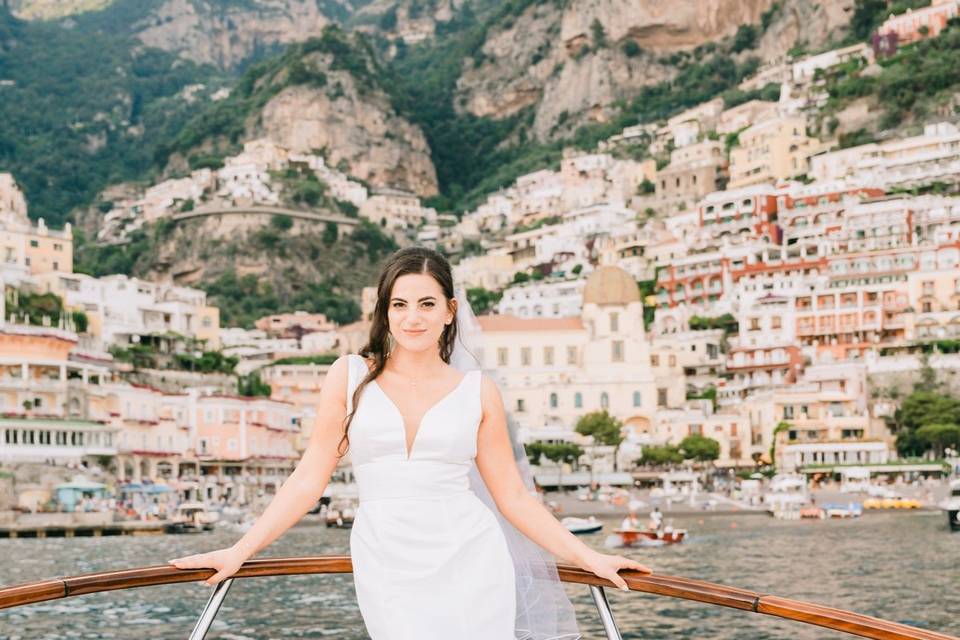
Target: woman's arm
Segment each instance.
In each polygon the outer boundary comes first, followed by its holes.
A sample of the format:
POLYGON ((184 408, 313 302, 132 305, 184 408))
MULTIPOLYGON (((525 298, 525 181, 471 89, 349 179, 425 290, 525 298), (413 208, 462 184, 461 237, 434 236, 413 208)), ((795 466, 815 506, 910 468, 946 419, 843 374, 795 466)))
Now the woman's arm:
POLYGON ((477 467, 500 512, 522 533, 536 543, 556 556, 609 580, 622 589, 626 589, 626 583, 617 573, 618 569, 625 568, 650 573, 650 568, 628 558, 604 554, 594 551, 566 529, 525 487, 516 464, 507 429, 505 412, 499 391, 493 381, 484 376, 482 386, 483 417, 478 433, 477 467))
POLYGON ((170 563, 179 568, 213 568, 219 570, 207 582, 211 586, 229 577, 248 559, 273 542, 298 521, 320 498, 338 461, 337 448, 342 436, 342 428, 346 412, 347 375, 349 363, 347 357, 341 357, 333 363, 324 380, 317 408, 318 419, 304 454, 293 472, 282 485, 263 513, 251 528, 231 548, 171 560, 170 563))

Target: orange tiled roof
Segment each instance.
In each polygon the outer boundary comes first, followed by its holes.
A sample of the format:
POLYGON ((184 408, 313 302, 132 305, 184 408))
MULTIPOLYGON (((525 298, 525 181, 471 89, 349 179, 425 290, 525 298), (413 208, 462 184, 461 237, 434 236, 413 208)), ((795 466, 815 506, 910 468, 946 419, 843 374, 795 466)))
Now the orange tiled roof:
POLYGON ((574 331, 583 329, 583 324, 580 317, 557 318, 521 318, 511 315, 486 315, 477 317, 482 330, 486 332, 531 331, 574 331))

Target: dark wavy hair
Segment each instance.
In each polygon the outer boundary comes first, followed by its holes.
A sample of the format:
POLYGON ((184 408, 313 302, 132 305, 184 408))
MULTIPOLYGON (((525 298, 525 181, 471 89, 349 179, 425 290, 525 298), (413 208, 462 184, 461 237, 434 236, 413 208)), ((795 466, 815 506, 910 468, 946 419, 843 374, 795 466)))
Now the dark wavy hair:
MULTIPOLYGON (((445 257, 437 251, 424 247, 409 247, 396 252, 389 257, 380 274, 377 287, 377 300, 373 315, 368 342, 360 351, 360 356, 373 361, 369 372, 356 388, 352 396, 352 410, 344 420, 343 435, 337 448, 341 458, 349 448, 348 432, 364 388, 383 372, 389 353, 390 343, 388 312, 393 287, 399 277, 410 274, 429 274, 440 285, 449 306, 455 296, 451 266, 445 257)), ((439 340, 439 350, 442 360, 449 364, 458 330, 456 316, 444 329, 439 340)))

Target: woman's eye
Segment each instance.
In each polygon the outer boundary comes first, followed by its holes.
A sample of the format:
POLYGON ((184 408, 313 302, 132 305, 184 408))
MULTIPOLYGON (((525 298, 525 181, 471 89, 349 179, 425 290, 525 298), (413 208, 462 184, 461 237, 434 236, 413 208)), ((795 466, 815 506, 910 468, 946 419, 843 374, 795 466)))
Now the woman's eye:
POLYGON ((425 307, 433 307, 435 303, 431 302, 426 302, 422 304, 425 307))
POLYGON ((393 308, 399 308, 403 306, 403 303, 399 302, 394 302, 392 305, 393 308))

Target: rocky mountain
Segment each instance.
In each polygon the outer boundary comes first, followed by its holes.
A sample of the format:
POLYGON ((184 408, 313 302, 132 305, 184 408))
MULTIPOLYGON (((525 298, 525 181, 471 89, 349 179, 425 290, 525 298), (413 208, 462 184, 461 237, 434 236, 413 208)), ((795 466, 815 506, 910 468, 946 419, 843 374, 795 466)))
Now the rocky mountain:
POLYGON ((352 231, 342 230, 339 236, 331 225, 276 216, 266 224, 256 224, 244 219, 216 216, 209 216, 176 222, 167 221, 135 232, 126 244, 100 245, 82 244, 74 255, 78 271, 98 275, 120 272, 154 280, 169 281, 205 290, 213 304, 220 308, 222 326, 251 326, 257 317, 278 311, 299 309, 323 313, 340 324, 358 320, 360 290, 374 281, 383 259, 398 246, 371 223, 360 221, 352 231), (224 234, 224 226, 230 226, 230 233, 224 234))
POLYGON ((331 25, 319 37, 291 47, 283 56, 250 69, 230 98, 214 105, 185 127, 177 141, 170 168, 183 168, 201 149, 204 154, 227 153, 243 140, 265 137, 296 152, 322 151, 328 163, 376 187, 393 187, 412 191, 422 196, 432 196, 438 192, 437 178, 426 139, 422 131, 397 113, 381 81, 384 72, 363 36, 345 32, 331 25))
POLYGON ((115 29, 133 36, 144 46, 154 47, 200 64, 212 64, 224 69, 234 69, 251 58, 278 51, 285 45, 320 35, 327 24, 348 19, 357 9, 365 4, 364 0, 23 0, 7 0, 14 15, 25 20, 53 20, 75 15, 102 11, 107 18, 113 20, 115 29))
POLYGON ((222 68, 234 68, 249 58, 291 43, 303 41, 313 36, 318 36, 333 19, 322 7, 343 11, 350 10, 334 0, 325 3, 314 0, 261 0, 257 2, 226 2, 183 0, 165 0, 161 5, 153 9, 148 17, 132 25, 137 37, 144 45, 175 53, 194 62, 214 64, 222 68))
POLYGON ((14 15, 25 20, 48 20, 60 18, 80 13, 99 10, 111 4, 115 0, 5 0, 14 15))
POLYGON ((840 36, 850 20, 855 0, 781 0, 683 0, 666 3, 658 0, 572 0, 566 3, 534 2, 518 16, 491 26, 481 47, 465 62, 463 72, 457 81, 455 103, 458 111, 483 117, 504 118, 530 107, 534 113, 532 131, 542 140, 567 134, 585 122, 604 122, 614 116, 616 102, 631 98, 639 88, 669 80, 677 74, 679 63, 695 64, 711 53, 709 45, 733 41, 744 26, 754 25, 756 35, 752 42, 732 47, 735 61, 751 56, 770 62, 784 59, 786 52, 799 44, 815 49, 840 36), (682 52, 694 52, 691 60, 675 54, 682 52))

